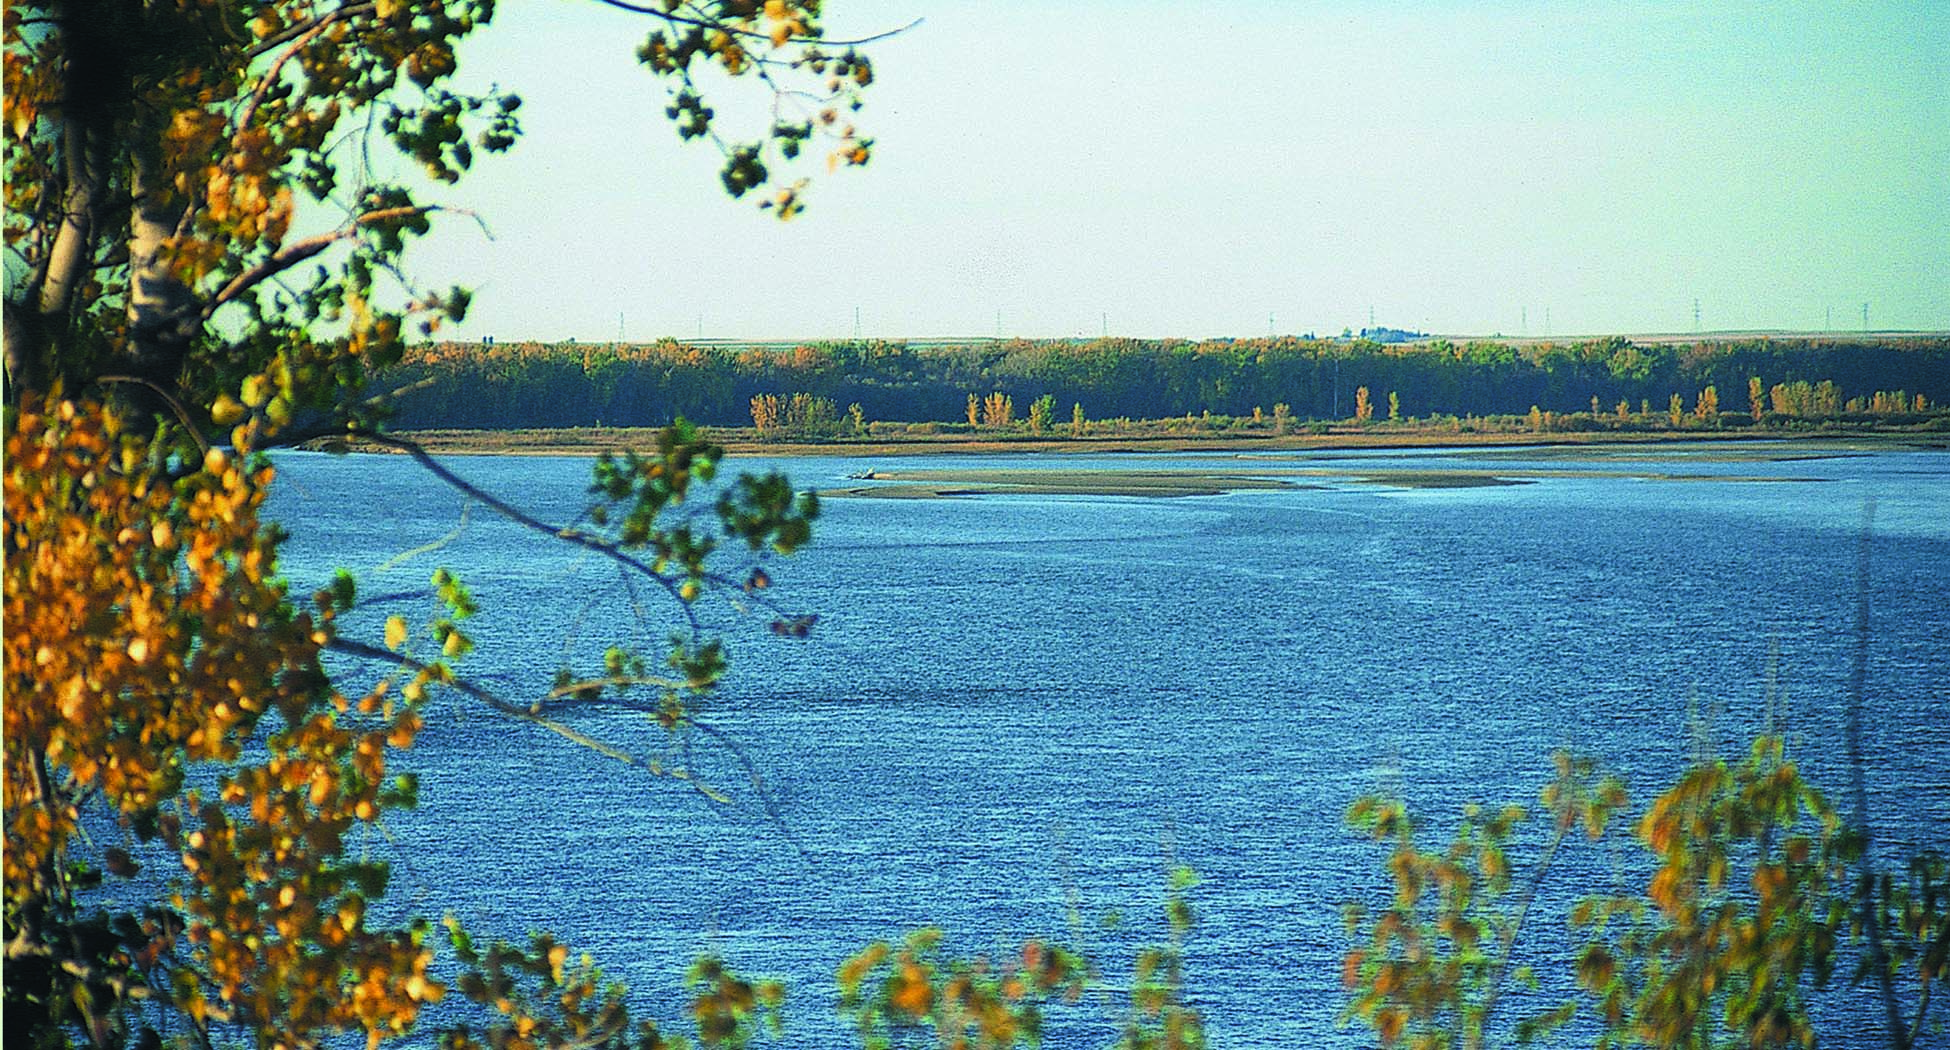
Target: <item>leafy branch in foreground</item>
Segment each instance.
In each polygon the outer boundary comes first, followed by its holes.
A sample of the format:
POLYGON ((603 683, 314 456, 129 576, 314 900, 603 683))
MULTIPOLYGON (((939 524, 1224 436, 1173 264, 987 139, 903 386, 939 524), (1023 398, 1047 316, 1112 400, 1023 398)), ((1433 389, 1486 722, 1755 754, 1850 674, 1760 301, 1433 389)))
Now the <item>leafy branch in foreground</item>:
MULTIPOLYGON (((277 564, 284 531, 260 516, 276 471, 262 451, 309 436, 375 428, 385 408, 367 390, 400 361, 407 340, 465 316, 466 290, 423 291, 406 272, 408 248, 449 214, 427 194, 518 139, 520 100, 513 92, 457 88, 461 43, 492 18, 492 2, 28 0, 6 6, 4 26, 6 461, 5 575, 6 1041, 8 1047, 253 1044, 297 1047, 427 1036, 424 1008, 447 995, 422 919, 373 920, 390 873, 364 853, 387 811, 413 804, 418 790, 396 761, 422 729, 428 689, 461 683, 450 667, 474 645, 465 627, 476 598, 450 573, 432 582, 439 608, 420 638, 401 619, 369 642, 342 636, 357 590, 348 576, 307 604, 288 594, 277 564), (322 654, 331 651, 385 661, 376 679, 342 690, 322 654)), ((871 62, 853 46, 824 46, 814 3, 706 1, 638 11, 686 53, 646 66, 681 95, 693 121, 710 116, 694 73, 750 71, 783 114, 809 91, 850 112, 871 80, 871 62)), ((651 678, 675 680, 660 712, 671 728, 702 727, 686 703, 723 673, 723 647, 701 635, 690 601, 722 580, 702 532, 663 522, 642 537, 589 533, 588 544, 673 591, 689 631, 661 654, 667 674, 641 673, 627 652, 604 670, 603 695, 651 678)), ((837 163, 865 163, 868 143, 824 108, 794 122, 781 118, 730 143, 724 182, 735 194, 773 183, 773 169, 818 134, 831 139, 837 163)), ((805 543, 814 510, 779 480, 727 486, 722 535, 782 552, 805 543)), ((655 485, 710 472, 718 454, 686 431, 626 468, 655 485)), ((741 574, 725 588, 747 607, 772 608, 756 574, 741 574)), ((802 206, 797 183, 766 203, 783 217, 802 206)), ((779 613, 780 633, 801 633, 809 619, 779 613)), ((536 721, 535 705, 494 707, 536 721)))
POLYGON ((853 1024, 866 1050, 930 1044, 956 1050, 993 1050, 1042 1045, 1050 1011, 1101 994, 1108 1000, 1128 999, 1116 1044, 1117 1050, 1195 1050, 1205 1045, 1202 1016, 1187 1004, 1182 945, 1194 922, 1186 894, 1197 882, 1189 869, 1174 870, 1166 903, 1167 939, 1164 944, 1141 949, 1135 958, 1132 982, 1124 989, 1109 989, 1099 981, 1094 960, 1077 951, 1050 941, 1031 939, 1004 958, 979 955, 959 960, 943 952, 943 931, 929 928, 911 933, 900 946, 876 941, 838 967, 839 1012, 853 1024))
MULTIPOLYGON (((594 528, 547 523, 469 482, 409 440, 375 432, 358 432, 361 439, 407 453, 440 481, 539 536, 596 553, 614 563, 625 580, 645 580, 674 598, 685 619, 685 630, 673 635, 660 661, 655 662, 640 645, 616 646, 605 652, 601 673, 580 672, 566 665, 558 670, 553 688, 532 713, 553 702, 611 700, 630 704, 632 688, 651 687, 660 691, 656 709, 665 728, 674 729, 690 721, 686 699, 711 690, 727 668, 722 641, 707 635, 693 605, 710 588, 719 590, 741 611, 758 610, 771 614, 773 633, 804 637, 817 616, 787 611, 767 593, 773 580, 765 565, 770 556, 791 554, 808 541, 820 507, 815 494, 796 492, 782 473, 742 474, 718 494, 708 519, 685 504, 695 484, 712 483, 724 451, 684 421, 656 432, 654 452, 600 456, 594 465, 589 504, 583 516, 594 528), (735 573, 726 571, 713 559, 729 541, 748 558, 735 573), (650 673, 659 662, 668 675, 650 673)), ((472 646, 447 618, 433 623, 436 639, 451 656, 472 646)), ((446 593, 465 595, 455 580, 435 581, 446 593)))
MULTIPOLYGON (((1452 843, 1440 853, 1425 853, 1414 844, 1416 827, 1401 800, 1380 796, 1363 797, 1349 808, 1347 822, 1377 842, 1392 844, 1386 865, 1394 881, 1393 903, 1373 915, 1356 903, 1345 907, 1346 925, 1357 941, 1344 962, 1344 981, 1355 995, 1343 1017, 1368 1023, 1385 1042, 1420 1048, 1484 1046, 1508 981, 1532 983, 1528 967, 1511 970, 1512 953, 1536 894, 1564 842, 1578 829, 1593 841, 1602 836, 1616 810, 1625 803, 1624 787, 1611 777, 1598 780, 1593 762, 1560 751, 1552 755, 1557 774, 1540 795, 1551 825, 1535 862, 1519 883, 1508 854, 1516 833, 1532 816, 1524 807, 1511 805, 1489 814, 1476 805, 1466 807, 1452 843)), ((1520 1021, 1519 1031, 1535 1031, 1555 1019, 1551 1014, 1520 1021)))
MULTIPOLYGON (((1349 809, 1349 822, 1378 841, 1395 843, 1386 865, 1394 883, 1394 903, 1375 915, 1349 905, 1349 928, 1356 940, 1343 974, 1352 998, 1344 1016, 1372 1027, 1384 1044, 1424 1048, 1474 1047, 1507 1040, 1530 1043, 1582 1017, 1601 1047, 1800 1047, 1817 1039, 1809 1008, 1812 990, 1828 983, 1846 942, 1867 943, 1871 922, 1888 948, 1883 962, 1865 948, 1854 973, 1858 983, 1914 976, 1908 1015, 1884 1033, 1893 1047, 1910 1047, 1930 1024, 1934 988, 1945 981, 1946 919, 1943 858, 1931 852, 1911 858, 1907 879, 1868 880, 1860 840, 1790 759, 1781 737, 1761 735, 1741 762, 1701 758, 1651 804, 1633 830, 1655 864, 1642 892, 1586 896, 1567 915, 1571 928, 1585 932, 1571 972, 1559 977, 1578 994, 1510 1023, 1494 1012, 1529 902, 1569 829, 1582 825, 1592 840, 1602 836, 1625 799, 1622 786, 1609 778, 1588 789, 1590 764, 1561 755, 1544 803, 1555 818, 1531 876, 1512 908, 1501 904, 1513 885, 1506 853, 1528 814, 1514 806, 1487 817, 1477 806, 1466 808, 1453 845, 1438 855, 1414 847, 1414 822, 1397 799, 1366 797, 1349 809)), ((1507 974, 1534 988, 1534 975, 1521 966, 1507 974)))

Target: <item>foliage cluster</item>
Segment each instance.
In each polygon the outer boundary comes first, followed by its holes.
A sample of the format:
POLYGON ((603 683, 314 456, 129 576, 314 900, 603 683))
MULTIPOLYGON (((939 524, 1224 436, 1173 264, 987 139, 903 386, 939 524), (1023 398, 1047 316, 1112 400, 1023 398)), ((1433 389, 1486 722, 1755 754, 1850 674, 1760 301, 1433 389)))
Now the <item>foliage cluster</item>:
POLYGON ((1741 761, 1701 758, 1648 806, 1631 831, 1651 861, 1643 889, 1587 894, 1556 920, 1573 934, 1569 973, 1548 973, 1512 962, 1539 892, 1565 847, 1577 839, 1600 842, 1628 803, 1624 785, 1585 760, 1557 753, 1555 775, 1540 795, 1541 839, 1529 843, 1532 861, 1521 870, 1512 858, 1533 814, 1523 806, 1466 807, 1449 847, 1429 853, 1417 846, 1418 825, 1397 798, 1370 795, 1349 808, 1348 823, 1387 848, 1393 899, 1375 909, 1349 904, 1346 923, 1355 941, 1342 973, 1352 998, 1343 1017, 1371 1027, 1384 1044, 1432 1049, 1534 1041, 1573 1025, 1602 1047, 1807 1047, 1817 1043, 1810 1003, 1849 952, 1856 956, 1850 979, 1882 1000, 1880 1041, 1903 1049, 1944 1028, 1931 1003, 1950 973, 1950 909, 1941 854, 1913 855, 1904 874, 1877 873, 1862 836, 1802 775, 1779 736, 1761 736, 1741 761))
MULTIPOLYGON (((26 1, 4 11, 6 465, 5 482, 5 1017, 7 1046, 314 1045, 437 1034, 452 1045, 624 1044, 628 1018, 593 966, 565 970, 566 949, 547 941, 477 950, 459 929, 443 971, 428 922, 374 919, 389 869, 361 853, 386 810, 414 804, 418 785, 394 761, 419 733, 427 690, 444 686, 656 776, 687 777, 681 763, 621 751, 559 720, 556 707, 595 702, 640 706, 678 741, 724 666, 723 646, 685 612, 708 588, 775 615, 777 633, 803 634, 811 620, 776 609, 756 562, 804 543, 817 506, 777 476, 721 484, 708 516, 682 506, 713 473, 719 452, 686 426, 667 428, 651 452, 598 462, 584 526, 538 522, 372 427, 380 413, 367 388, 421 335, 465 314, 466 291, 424 292, 404 276, 405 251, 442 213, 424 194, 517 140, 519 98, 498 90, 472 95, 453 87, 459 44, 493 16, 490 0, 425 3, 26 1), (425 623, 394 616, 369 640, 345 629, 359 596, 349 575, 311 596, 290 595, 277 567, 284 532, 260 516, 276 472, 266 451, 322 434, 361 434, 406 448, 437 477, 553 541, 580 545, 675 599, 677 635, 611 651, 602 668, 566 668, 555 693, 516 704, 456 675, 474 595, 444 570, 427 583, 425 623), (474 1003, 438 1034, 421 1027, 430 1005, 474 1003), (335 679, 327 651, 362 663, 335 679)), ((869 148, 844 118, 872 77, 866 57, 823 39, 816 2, 711 0, 639 12, 655 24, 640 57, 669 92, 680 134, 715 142, 733 195, 756 189, 815 136, 832 143, 835 163, 864 164, 869 148), (707 67, 760 84, 776 99, 775 120, 748 139, 723 138, 696 85, 707 67)), ((796 182, 761 202, 784 217, 804 206, 796 182)), ((705 974, 697 1001, 722 1001, 735 985, 705 974)), ((722 1011, 698 1006, 700 1039, 729 1042, 707 1019, 722 1011)))

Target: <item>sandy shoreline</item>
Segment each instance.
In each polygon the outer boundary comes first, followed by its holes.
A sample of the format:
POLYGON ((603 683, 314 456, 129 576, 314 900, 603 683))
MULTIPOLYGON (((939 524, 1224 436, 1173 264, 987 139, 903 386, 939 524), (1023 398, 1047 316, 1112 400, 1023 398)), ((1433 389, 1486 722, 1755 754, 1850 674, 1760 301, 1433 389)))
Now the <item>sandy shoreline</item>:
MULTIPOLYGON (((1531 484, 1544 478, 1622 476, 1669 482, 1800 480, 1791 478, 1670 472, 1672 454, 1684 450, 1690 462, 1730 463, 1814 459, 1907 447, 1950 447, 1950 434, 1924 432, 1681 432, 1638 434, 1453 433, 1444 431, 1360 432, 1274 436, 1214 435, 1033 439, 982 439, 959 435, 898 440, 757 441, 735 430, 705 432, 734 458, 831 456, 883 460, 929 455, 950 462, 939 468, 882 464, 853 477, 858 482, 821 490, 822 498, 922 499, 1019 495, 1178 498, 1260 489, 1288 489, 1350 484, 1405 488, 1450 488, 1531 484), (1216 453, 1234 454, 1208 466, 1093 468, 1041 465, 1028 469, 953 466, 955 456, 1029 454, 1053 458, 1120 453, 1216 453), (1459 466, 1436 459, 1423 468, 1369 465, 1359 453, 1376 451, 1478 449, 1482 459, 1512 458, 1511 470, 1459 466), (1537 460, 1563 460, 1567 466, 1538 470, 1537 460), (1292 453, 1317 453, 1303 465, 1295 464, 1292 453), (1660 461, 1666 466, 1635 467, 1635 461, 1660 461)), ((483 431, 417 431, 400 433, 437 455, 589 456, 654 444, 655 429, 590 428, 571 430, 483 431)), ((383 453, 392 450, 354 443, 352 451, 383 453)))

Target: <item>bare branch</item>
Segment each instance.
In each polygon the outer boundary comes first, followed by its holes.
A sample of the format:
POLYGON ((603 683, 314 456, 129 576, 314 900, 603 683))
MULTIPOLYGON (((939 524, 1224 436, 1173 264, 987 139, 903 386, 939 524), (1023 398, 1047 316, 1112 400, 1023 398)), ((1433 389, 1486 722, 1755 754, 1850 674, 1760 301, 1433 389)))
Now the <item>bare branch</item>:
POLYGON ((684 720, 685 724, 703 733, 725 748, 744 769, 763 806, 768 819, 804 859, 811 860, 811 855, 798 840, 785 820, 770 789, 758 771, 757 766, 735 739, 725 733, 687 713, 684 720))
POLYGON ((425 544, 396 554, 375 566, 370 572, 375 575, 400 565, 416 557, 436 552, 456 542, 465 532, 467 527, 471 502, 462 502, 458 523, 451 531, 425 544))
POLYGON ((1569 833, 1569 826, 1560 821, 1520 893, 1512 918, 1502 937, 1500 949, 1492 965, 1473 1035, 1472 1043, 1480 1041, 1488 1020, 1500 998, 1515 943, 1525 924, 1528 913, 1556 855, 1569 833))
MULTIPOLYGON (((686 16, 661 8, 630 3, 625 0, 595 0, 601 5, 633 13, 655 17, 672 24, 721 31, 738 38, 772 42, 769 35, 753 30, 740 28, 709 19, 686 16)), ((890 38, 914 29, 923 23, 924 18, 918 18, 898 28, 853 39, 829 40, 818 37, 798 37, 825 46, 848 47, 871 43, 890 38)))
MULTIPOLYGON (((598 754, 655 776, 684 782, 713 801, 722 804, 730 804, 730 798, 694 777, 688 770, 645 759, 526 707, 508 701, 479 685, 448 673, 442 673, 439 682, 485 704, 498 713, 540 726, 598 754)), ((433 666, 401 654, 345 638, 334 638, 327 644, 329 649, 349 655, 393 664, 418 673, 434 671, 433 666)))
POLYGON ((100 383, 138 385, 148 389, 162 399, 172 410, 185 430, 207 456, 210 446, 199 428, 192 420, 185 406, 168 391, 154 381, 141 377, 126 375, 106 375, 97 378, 100 383))
POLYGON ((679 582, 656 571, 651 566, 609 541, 580 529, 554 526, 540 520, 461 478, 436 460, 415 442, 361 428, 354 428, 347 433, 351 436, 407 453, 424 468, 450 486, 475 499, 502 516, 532 530, 599 554, 657 583, 678 599, 694 633, 701 630, 695 611, 679 597, 679 582))
POLYGON ((1875 974, 1877 988, 1889 1027, 1891 1043, 1899 1050, 1908 1050, 1912 1043, 1896 997, 1888 951, 1883 941, 1882 910, 1876 896, 1861 724, 1867 672, 1870 626, 1870 559, 1876 501, 1872 495, 1864 504, 1857 548, 1855 644, 1847 694, 1845 745, 1851 771, 1851 789, 1855 826, 1860 837, 1862 870, 1860 910, 1867 937, 1870 970, 1875 974))

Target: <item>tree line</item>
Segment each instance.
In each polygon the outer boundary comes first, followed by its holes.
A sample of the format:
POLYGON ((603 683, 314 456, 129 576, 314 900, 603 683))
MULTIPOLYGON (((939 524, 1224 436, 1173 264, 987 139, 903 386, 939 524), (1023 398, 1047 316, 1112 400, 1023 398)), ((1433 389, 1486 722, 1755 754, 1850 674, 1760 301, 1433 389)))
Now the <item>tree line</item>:
POLYGON ((1014 405, 1066 405, 1091 419, 1161 419, 1193 413, 1246 418, 1281 405, 1298 420, 1370 419, 1384 402, 1390 419, 1547 414, 1554 418, 1658 413, 1679 396, 1690 409, 1709 388, 1718 411, 1754 412, 1751 390, 1763 398, 1754 418, 1916 414, 1950 402, 1950 337, 1926 336, 1637 343, 1618 337, 1571 343, 1433 342, 1401 345, 1292 338, 1190 341, 1125 339, 1009 341, 924 346, 878 341, 804 344, 788 350, 699 347, 668 340, 650 344, 439 343, 416 346, 378 389, 398 389, 396 424, 410 428, 484 428, 664 425, 680 417, 709 425, 764 425, 752 412, 769 397, 787 406, 799 394, 879 422, 990 422, 992 394, 1014 405))

